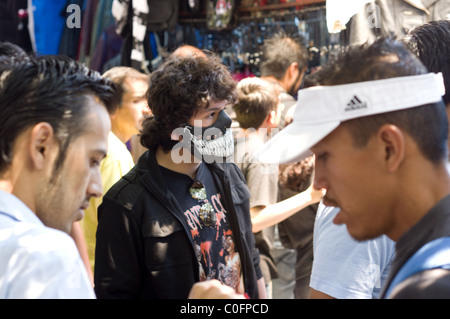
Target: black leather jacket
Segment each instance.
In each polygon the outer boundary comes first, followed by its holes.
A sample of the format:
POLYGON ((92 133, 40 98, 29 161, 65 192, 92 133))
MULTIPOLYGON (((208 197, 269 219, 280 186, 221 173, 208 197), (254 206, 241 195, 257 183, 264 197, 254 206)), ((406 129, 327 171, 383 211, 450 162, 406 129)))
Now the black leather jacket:
MULTIPOLYGON (((105 194, 103 202, 98 211, 98 223, 94 282, 97 298, 186 298, 193 284, 199 280, 199 265, 195 254, 193 240, 182 210, 177 201, 169 190, 156 161, 154 151, 150 150, 143 154, 134 168, 120 180, 105 194)), ((223 205, 227 211, 238 251, 240 255, 245 289, 251 298, 258 298, 257 280, 262 277, 259 265, 259 253, 255 247, 249 211, 249 192, 242 174, 236 165, 229 163, 208 164, 224 201, 223 205)))

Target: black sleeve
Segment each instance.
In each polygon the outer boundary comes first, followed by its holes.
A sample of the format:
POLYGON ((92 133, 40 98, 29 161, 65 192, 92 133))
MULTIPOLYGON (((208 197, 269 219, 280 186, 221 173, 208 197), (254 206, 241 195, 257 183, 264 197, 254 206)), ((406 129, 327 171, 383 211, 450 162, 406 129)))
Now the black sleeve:
POLYGON ((242 205, 245 216, 243 217, 243 221, 244 229, 241 229, 242 233, 246 236, 246 239, 251 250, 253 264, 256 276, 258 280, 263 277, 262 272, 260 268, 260 254, 258 249, 256 248, 254 235, 252 231, 252 226, 250 212, 250 202, 249 204, 250 193, 244 176, 239 168, 233 163, 232 166, 232 176, 236 176, 238 178, 234 179, 232 177, 232 183, 231 187, 233 200, 235 205, 238 204, 242 205))
POLYGON ((98 225, 96 243, 95 262, 94 281, 97 298, 138 298, 141 284, 141 270, 140 261, 143 257, 138 255, 142 252, 142 243, 141 228, 135 217, 132 210, 128 209, 120 204, 109 198, 105 197, 98 210, 98 225))

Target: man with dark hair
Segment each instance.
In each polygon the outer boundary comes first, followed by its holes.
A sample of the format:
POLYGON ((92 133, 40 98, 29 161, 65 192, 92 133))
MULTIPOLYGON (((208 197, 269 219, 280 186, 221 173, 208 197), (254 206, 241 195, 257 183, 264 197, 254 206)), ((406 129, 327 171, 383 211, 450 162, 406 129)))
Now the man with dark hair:
POLYGON ((294 97, 299 89, 305 72, 307 70, 309 58, 307 49, 300 38, 288 36, 285 32, 280 32, 270 38, 265 40, 262 49, 263 53, 260 68, 261 78, 274 83, 278 88, 280 92, 280 99, 283 105, 279 126, 279 128, 284 128, 286 121, 286 116, 290 113, 290 109, 295 106, 296 101, 294 97))
POLYGON ((314 184, 316 188, 326 188, 323 204, 341 208, 333 221, 337 224, 345 224, 350 235, 357 240, 369 240, 384 234, 396 242, 396 254, 382 293, 382 298, 431 298, 448 297, 450 284, 449 262, 443 257, 448 256, 446 238, 450 233, 450 177, 446 168, 448 123, 442 98, 444 87, 441 75, 430 73, 416 57, 398 42, 391 39, 378 39, 374 44, 351 48, 343 55, 313 75, 318 86, 302 90, 297 101, 303 106, 296 110, 293 123, 269 141, 259 155, 262 161, 296 161, 313 152, 316 156, 314 184), (424 265, 432 266, 433 269, 419 267, 424 265))
POLYGON ((446 90, 443 99, 447 109, 447 116, 450 120, 450 36, 450 20, 437 20, 421 25, 409 31, 409 32, 402 41, 408 49, 416 55, 419 59, 427 68, 429 72, 442 73, 446 90))
POLYGON ((13 56, 17 57, 26 58, 28 55, 21 47, 15 44, 8 42, 0 42, 0 56, 7 56, 11 57, 13 56))
POLYGON ((110 122, 105 105, 111 97, 113 90, 109 82, 102 79, 99 74, 68 58, 47 56, 36 58, 15 55, 14 59, 0 56, 0 238, 0 298, 95 298, 93 290, 73 240, 68 236, 75 221, 81 219, 91 197, 101 196, 102 192, 99 164, 107 151, 107 136, 110 129, 110 122))
POLYGON ((204 57, 197 55, 169 57, 151 76, 148 99, 153 116, 144 121, 141 142, 149 150, 142 155, 135 167, 110 189, 105 196, 98 212, 99 220, 96 251, 95 290, 99 298, 187 298, 194 282, 216 279, 241 294, 246 293, 252 298, 265 297, 264 282, 259 265, 259 254, 255 248, 249 212, 249 192, 242 174, 237 166, 226 161, 233 151, 233 138, 229 129, 231 120, 224 111, 226 105, 234 102, 236 84, 226 68, 219 59, 208 53, 204 57))
MULTIPOLYGON (((442 72, 444 80, 445 87, 450 89, 450 20, 441 20, 437 21, 433 21, 419 26, 409 31, 409 32, 402 41, 408 49, 416 55, 419 59, 427 68, 429 72, 442 72)), ((447 89, 445 95, 443 96, 443 100, 447 107, 450 105, 450 90, 447 89)))

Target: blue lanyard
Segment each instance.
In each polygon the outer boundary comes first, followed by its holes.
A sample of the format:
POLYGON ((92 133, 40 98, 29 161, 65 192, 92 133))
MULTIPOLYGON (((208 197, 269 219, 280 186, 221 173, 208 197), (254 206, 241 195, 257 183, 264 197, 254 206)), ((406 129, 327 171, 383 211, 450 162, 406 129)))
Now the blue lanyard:
POLYGON ((402 267, 395 276, 385 294, 385 298, 388 298, 393 289, 400 283, 412 275, 426 270, 435 269, 450 269, 450 237, 442 237, 429 242, 420 248, 402 267))

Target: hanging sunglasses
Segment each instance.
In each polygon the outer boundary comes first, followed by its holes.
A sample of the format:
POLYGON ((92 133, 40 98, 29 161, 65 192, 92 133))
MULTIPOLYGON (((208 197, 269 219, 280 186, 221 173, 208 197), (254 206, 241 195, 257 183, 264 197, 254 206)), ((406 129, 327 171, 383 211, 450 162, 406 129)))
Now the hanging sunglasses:
POLYGON ((196 179, 189 189, 189 192, 192 198, 196 199, 199 201, 203 202, 200 209, 199 215, 200 219, 205 226, 208 227, 212 226, 216 223, 217 219, 215 211, 211 204, 207 200, 207 196, 206 189, 202 183, 197 180, 196 179))

